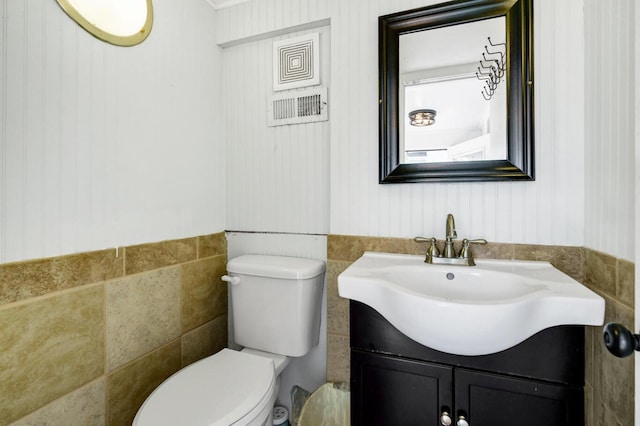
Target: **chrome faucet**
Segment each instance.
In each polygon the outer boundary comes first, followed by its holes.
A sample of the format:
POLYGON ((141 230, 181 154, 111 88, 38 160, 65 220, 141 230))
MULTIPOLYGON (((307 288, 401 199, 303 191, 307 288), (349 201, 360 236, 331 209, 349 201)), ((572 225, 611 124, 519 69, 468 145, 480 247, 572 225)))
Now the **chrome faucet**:
POLYGON ((463 239, 461 249, 458 255, 455 254, 454 241, 457 237, 454 216, 448 213, 446 223, 446 230, 444 246, 441 255, 437 245, 436 238, 415 237, 413 241, 421 243, 424 242, 431 243, 426 255, 424 263, 475 266, 470 246, 472 244, 487 244, 486 239, 474 239, 476 240, 463 239))

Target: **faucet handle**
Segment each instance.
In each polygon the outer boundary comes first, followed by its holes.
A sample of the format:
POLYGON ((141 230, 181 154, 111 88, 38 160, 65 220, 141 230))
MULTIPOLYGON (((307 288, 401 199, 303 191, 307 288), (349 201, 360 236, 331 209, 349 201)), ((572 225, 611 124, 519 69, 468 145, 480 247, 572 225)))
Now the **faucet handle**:
MULTIPOLYGON (((484 245, 488 243, 486 239, 474 239, 472 240, 466 240, 471 244, 475 244, 484 245)), ((464 243, 464 240, 463 241, 464 243)))
POLYGON ((429 238, 418 236, 416 237, 414 237, 413 241, 417 243, 425 243, 432 242, 430 241, 434 238, 429 238))
POLYGON ((432 257, 436 257, 440 256, 440 252, 436 244, 436 238, 432 237, 430 240, 431 245, 430 246, 426 255, 432 257))
POLYGON ((435 237, 428 238, 422 237, 415 237, 413 240, 418 243, 431 243, 427 251, 425 262, 430 263, 430 258, 436 257, 440 257, 440 252, 438 249, 436 242, 437 241, 435 237))
POLYGON ((487 244, 487 240, 483 239, 476 239, 472 240, 464 239, 462 241, 462 247, 460 251, 459 256, 461 258, 471 258, 472 256, 470 246, 470 244, 480 244, 482 245, 487 244))

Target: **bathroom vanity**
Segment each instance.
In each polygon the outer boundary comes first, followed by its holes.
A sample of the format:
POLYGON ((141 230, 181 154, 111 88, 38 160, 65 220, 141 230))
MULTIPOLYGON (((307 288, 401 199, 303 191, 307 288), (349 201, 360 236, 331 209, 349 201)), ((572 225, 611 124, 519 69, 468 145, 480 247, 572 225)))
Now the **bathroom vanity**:
POLYGON ((353 425, 555 426, 584 426, 584 325, 602 325, 604 317, 604 299, 546 262, 512 260, 476 259, 475 266, 457 266, 425 262, 425 257, 390 253, 366 252, 338 276, 339 296, 350 299, 351 405, 353 425))
POLYGON ((399 331, 374 309, 362 303, 350 300, 351 390, 352 426, 390 425, 523 426, 575 426, 584 424, 584 326, 559 326, 545 329, 512 348, 491 355, 469 356, 454 355, 429 348, 414 341, 399 331))

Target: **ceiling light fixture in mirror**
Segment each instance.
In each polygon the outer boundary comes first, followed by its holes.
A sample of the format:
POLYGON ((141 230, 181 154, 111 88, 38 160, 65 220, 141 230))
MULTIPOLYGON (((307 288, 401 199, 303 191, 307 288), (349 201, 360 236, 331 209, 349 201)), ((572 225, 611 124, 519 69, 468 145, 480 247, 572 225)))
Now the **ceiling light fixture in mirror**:
POLYGON ((139 44, 149 36, 153 22, 153 11, 152 0, 56 0, 65 13, 69 16, 88 32, 99 39, 112 44, 122 46, 131 46, 139 44))

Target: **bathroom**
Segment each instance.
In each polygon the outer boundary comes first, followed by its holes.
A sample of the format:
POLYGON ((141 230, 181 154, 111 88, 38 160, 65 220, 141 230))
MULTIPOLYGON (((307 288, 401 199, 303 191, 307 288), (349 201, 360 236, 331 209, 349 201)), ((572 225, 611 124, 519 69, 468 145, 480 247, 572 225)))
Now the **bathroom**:
MULTIPOLYGON (((315 355, 314 367, 330 381, 348 381, 348 304, 337 295, 336 276, 365 250, 414 252, 410 239, 417 235, 442 237, 446 213, 454 213, 459 234, 489 240, 512 257, 553 260, 606 299, 606 321, 619 321, 634 330, 635 232, 637 106, 635 62, 640 55, 640 39, 633 29, 640 15, 632 0, 616 2, 534 0, 536 178, 535 182, 378 184, 378 73, 377 16, 436 3, 430 0, 369 1, 365 0, 250 0, 215 9, 207 0, 154 0, 154 26, 146 42, 126 49, 100 42, 75 25, 53 0, 2 0, 0 207, 0 394, 16 396, 0 400, 0 424, 65 424, 65 417, 86 424, 128 425, 144 397, 172 372, 227 345, 227 296, 224 284, 212 285, 224 272, 227 259, 251 251, 327 260, 327 336, 315 355), (266 97, 272 92, 272 41, 314 32, 320 33, 321 84, 329 88, 329 121, 309 124, 266 128, 266 97)), ((587 331, 586 416, 588 425, 631 425, 634 418, 634 357, 617 360, 603 351, 598 328, 587 331)))

